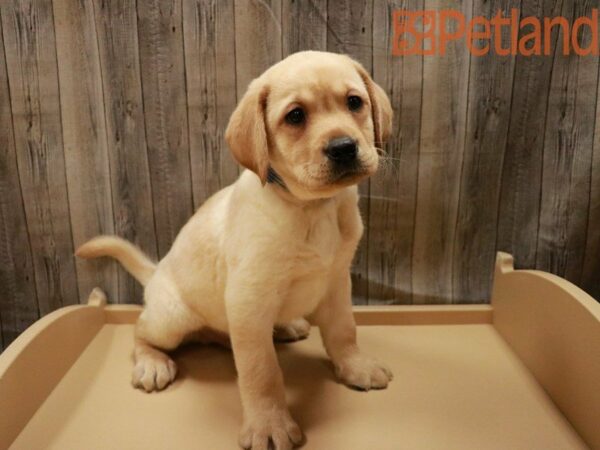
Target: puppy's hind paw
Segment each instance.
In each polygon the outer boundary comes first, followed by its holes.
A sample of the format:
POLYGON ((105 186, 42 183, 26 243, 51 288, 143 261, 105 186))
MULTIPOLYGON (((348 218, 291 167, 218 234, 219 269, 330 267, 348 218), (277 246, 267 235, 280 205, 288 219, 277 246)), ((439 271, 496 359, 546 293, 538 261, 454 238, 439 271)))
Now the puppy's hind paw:
POLYGON ((161 390, 174 381, 177 371, 176 364, 165 354, 156 351, 157 354, 147 354, 139 358, 136 363, 132 375, 132 383, 134 387, 142 389, 148 392, 157 391, 161 390))
POLYGON ((277 342, 292 342, 304 339, 308 337, 310 332, 310 324, 303 318, 292 320, 292 321, 286 324, 280 325, 276 325, 274 329, 274 340, 277 342))

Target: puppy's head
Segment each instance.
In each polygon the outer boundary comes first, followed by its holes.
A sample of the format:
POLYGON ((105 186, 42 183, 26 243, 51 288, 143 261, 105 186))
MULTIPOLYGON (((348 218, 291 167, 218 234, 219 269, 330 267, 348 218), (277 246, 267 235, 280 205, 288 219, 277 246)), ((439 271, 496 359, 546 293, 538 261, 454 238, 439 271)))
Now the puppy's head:
POLYGON ((387 96, 360 64, 344 55, 321 52, 301 52, 290 56, 272 67, 252 82, 231 117, 225 136, 233 155, 240 164, 256 173, 264 184, 271 168, 278 174, 292 194, 301 199, 328 198, 344 187, 355 183, 375 172, 378 165, 378 149, 382 146, 391 128, 392 110, 387 96))

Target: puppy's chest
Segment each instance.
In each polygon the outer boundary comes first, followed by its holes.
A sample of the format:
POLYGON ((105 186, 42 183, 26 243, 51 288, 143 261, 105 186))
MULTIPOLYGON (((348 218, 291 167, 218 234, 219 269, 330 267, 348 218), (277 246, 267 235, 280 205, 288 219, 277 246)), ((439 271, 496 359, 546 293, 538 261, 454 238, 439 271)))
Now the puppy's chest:
POLYGON ((334 263, 342 245, 342 238, 338 224, 337 216, 334 211, 329 211, 328 213, 310 221, 300 232, 295 240, 297 250, 293 262, 299 274, 327 271, 334 263))
POLYGON ((280 314, 280 318, 283 322, 299 317, 304 316, 312 312, 326 293, 331 279, 332 272, 338 264, 340 250, 344 244, 337 223, 337 217, 333 215, 328 215, 313 222, 303 230, 304 234, 295 238, 295 245, 291 246, 293 250, 293 256, 290 262, 293 275, 290 280, 280 314))

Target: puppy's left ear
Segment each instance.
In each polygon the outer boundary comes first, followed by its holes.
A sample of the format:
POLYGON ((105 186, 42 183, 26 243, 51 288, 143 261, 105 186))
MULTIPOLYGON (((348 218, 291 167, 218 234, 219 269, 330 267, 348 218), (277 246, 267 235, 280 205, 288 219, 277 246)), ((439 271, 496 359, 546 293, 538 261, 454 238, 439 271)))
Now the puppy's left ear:
POLYGON ((259 177, 263 186, 266 182, 269 165, 268 150, 268 142, 265 118, 268 93, 268 86, 260 77, 251 82, 246 93, 232 114, 225 132, 225 139, 235 159, 244 167, 256 173, 259 177))
POLYGON ((390 135, 392 124, 393 111, 388 97, 384 90, 376 83, 373 80, 369 74, 360 63, 353 61, 357 70, 361 77, 369 95, 371 104, 374 129, 375 146, 381 147, 390 135))

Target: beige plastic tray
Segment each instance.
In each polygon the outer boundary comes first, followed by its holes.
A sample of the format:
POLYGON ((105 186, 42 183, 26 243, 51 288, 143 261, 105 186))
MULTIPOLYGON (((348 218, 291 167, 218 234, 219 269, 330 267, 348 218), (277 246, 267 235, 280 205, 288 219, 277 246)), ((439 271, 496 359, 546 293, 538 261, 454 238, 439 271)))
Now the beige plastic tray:
MULTIPOLYGON (((439 450, 460 449, 539 450, 600 449, 600 305, 577 287, 553 275, 535 271, 514 271, 511 256, 499 253, 491 305, 456 306, 356 308, 361 348, 391 365, 396 377, 386 391, 356 392, 336 382, 315 329, 308 340, 277 346, 292 414, 308 436, 304 449, 350 450, 377 449, 439 450)), ((141 309, 135 306, 106 306, 101 296, 94 294, 89 305, 67 307, 50 314, 33 325, 0 356, 0 448, 29 449, 236 449, 241 410, 232 355, 229 350, 210 346, 188 346, 173 355, 180 369, 176 383, 161 393, 146 394, 130 386, 133 325, 141 309)))

